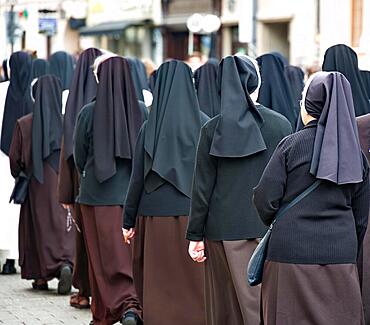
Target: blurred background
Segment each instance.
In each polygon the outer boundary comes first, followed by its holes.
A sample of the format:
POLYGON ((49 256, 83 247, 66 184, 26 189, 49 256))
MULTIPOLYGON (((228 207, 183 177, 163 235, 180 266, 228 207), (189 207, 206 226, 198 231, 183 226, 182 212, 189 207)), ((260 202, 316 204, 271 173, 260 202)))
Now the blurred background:
POLYGON ((343 43, 353 47, 358 54, 360 69, 370 69, 370 0, 167 0, 0 0, 0 59, 5 59, 15 50, 28 50, 40 58, 46 58, 55 51, 64 50, 76 55, 82 50, 92 46, 105 49, 126 56, 134 56, 144 59, 149 59, 158 65, 167 58, 205 60, 209 57, 220 57, 239 52, 253 56, 272 51, 281 52, 291 63, 306 69, 319 66, 325 51, 329 46, 339 43, 343 43))

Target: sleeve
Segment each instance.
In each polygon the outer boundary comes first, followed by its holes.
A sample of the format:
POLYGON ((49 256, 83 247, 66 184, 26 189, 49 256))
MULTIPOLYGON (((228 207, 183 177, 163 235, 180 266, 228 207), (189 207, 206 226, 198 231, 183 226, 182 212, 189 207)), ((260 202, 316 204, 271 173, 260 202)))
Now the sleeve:
POLYGON ((141 196, 144 186, 144 156, 145 152, 144 147, 144 141, 145 123, 141 129, 139 133, 135 148, 132 171, 127 194, 126 199, 124 212, 123 219, 123 228, 128 229, 135 227, 138 208, 141 196))
POLYGON ((187 230, 186 235, 186 239, 194 241, 200 241, 204 239, 204 232, 209 210, 209 205, 216 181, 217 171, 217 159, 209 154, 211 143, 211 138, 207 134, 207 125, 201 129, 201 132, 197 150, 195 170, 193 180, 191 208, 187 230))
POLYGON ((369 217, 370 193, 369 175, 367 170, 366 176, 361 184, 357 190, 352 200, 352 209, 355 221, 357 237, 358 241, 358 252, 362 251, 361 250, 362 244, 366 231, 369 217))
POLYGON ((20 127, 18 123, 18 121, 15 126, 9 152, 10 168, 11 173, 14 178, 18 177, 21 171, 25 171, 25 163, 22 158, 22 136, 20 127))
POLYGON ((71 160, 65 160, 64 151, 64 140, 62 140, 61 152, 60 157, 58 181, 58 198, 60 203, 67 204, 74 204, 75 200, 74 195, 74 187, 73 168, 74 168, 73 164, 72 157, 71 160))
POLYGON ((76 166, 80 174, 84 173, 84 169, 87 161, 89 147, 88 128, 88 122, 86 116, 86 112, 84 108, 80 113, 78 117, 74 132, 74 157, 76 166))
POLYGON ((268 226, 271 224, 277 211, 279 210, 281 200, 283 197, 285 192, 287 175, 286 168, 286 160, 283 148, 284 140, 278 146, 273 154, 262 175, 258 185, 254 189, 253 202, 257 210, 262 221, 268 226))

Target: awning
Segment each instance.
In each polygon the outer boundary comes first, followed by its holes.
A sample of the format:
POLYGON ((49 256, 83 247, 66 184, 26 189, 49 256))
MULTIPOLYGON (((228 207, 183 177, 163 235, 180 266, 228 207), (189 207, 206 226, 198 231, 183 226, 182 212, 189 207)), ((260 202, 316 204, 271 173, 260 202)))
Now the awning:
POLYGON ((96 25, 80 28, 80 35, 85 36, 99 35, 108 34, 113 34, 118 33, 123 31, 130 26, 139 25, 141 24, 141 22, 135 21, 136 22, 130 21, 117 21, 115 22, 111 22, 101 23, 96 25))

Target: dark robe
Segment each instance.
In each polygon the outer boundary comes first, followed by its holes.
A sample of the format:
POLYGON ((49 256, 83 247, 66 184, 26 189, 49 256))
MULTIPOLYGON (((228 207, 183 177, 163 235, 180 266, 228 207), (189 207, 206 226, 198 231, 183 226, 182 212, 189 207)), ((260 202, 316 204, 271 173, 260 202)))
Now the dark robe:
POLYGON ((80 190, 77 200, 81 208, 83 230, 88 258, 89 272, 89 278, 92 300, 91 308, 93 316, 94 325, 109 325, 119 321, 129 309, 141 317, 141 306, 135 291, 132 274, 132 248, 124 244, 122 234, 122 219, 123 207, 131 169, 131 159, 130 154, 143 120, 137 99, 128 64, 126 60, 120 57, 112 57, 100 64, 98 70, 99 82, 97 90, 96 100, 86 106, 80 111, 77 121, 74 134, 74 155, 75 163, 81 177, 80 190))
POLYGON ((88 264, 86 248, 84 238, 82 233, 83 227, 82 228, 81 212, 80 205, 74 202, 78 194, 79 186, 79 175, 74 163, 73 157, 67 160, 64 158, 64 144, 62 141, 62 145, 60 159, 60 168, 58 182, 58 199, 60 203, 72 205, 72 209, 71 213, 81 232, 76 231, 75 246, 76 252, 74 260, 73 278, 72 281, 73 286, 79 290, 79 294, 85 297, 90 297, 90 289, 88 273, 88 264))
MULTIPOLYGON (((19 263, 21 267, 21 274, 23 279, 43 279, 48 280, 59 276, 59 271, 63 265, 73 265, 74 246, 73 242, 74 234, 73 230, 68 232, 66 228, 66 213, 57 200, 56 192, 58 175, 48 162, 44 162, 43 169, 43 176, 44 180, 41 185, 33 176, 30 182, 28 190, 28 196, 25 202, 21 207, 19 231, 19 263)), ((32 122, 32 115, 30 114, 17 121, 9 153, 12 176, 17 177, 21 171, 28 173, 32 170, 32 151, 31 144, 32 122)))
POLYGON ((82 229, 81 212, 79 204, 75 202, 79 188, 79 175, 74 163, 73 154, 73 133, 78 114, 82 107, 93 100, 96 95, 96 81, 91 68, 97 56, 101 55, 101 51, 94 48, 90 48, 82 52, 77 62, 71 85, 71 89, 68 98, 64 118, 64 123, 63 138, 60 161, 59 180, 58 186, 59 202, 73 206, 72 214, 80 230, 76 232, 76 247, 75 266, 73 272, 73 285, 79 290, 79 294, 86 297, 90 297, 90 290, 88 272, 88 263, 86 249, 82 229))

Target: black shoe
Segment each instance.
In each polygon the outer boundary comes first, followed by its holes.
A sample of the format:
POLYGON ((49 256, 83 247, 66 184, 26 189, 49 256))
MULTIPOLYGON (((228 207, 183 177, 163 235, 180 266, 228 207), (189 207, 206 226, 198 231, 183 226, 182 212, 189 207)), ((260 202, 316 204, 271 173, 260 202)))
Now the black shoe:
POLYGON ((94 325, 94 321, 92 319, 89 324, 90 325, 94 325))
POLYGON ((7 259, 5 264, 3 265, 2 272, 3 275, 7 275, 16 274, 15 261, 16 260, 11 259, 7 259))
POLYGON ((37 284, 37 281, 33 281, 35 282, 32 282, 32 287, 34 290, 43 291, 47 291, 48 289, 48 285, 47 281, 46 283, 37 284))
POLYGON ((61 269, 60 274, 57 292, 59 293, 57 294, 68 294, 71 292, 72 284, 72 270, 70 266, 68 265, 64 265, 61 269))
POLYGON ((129 311, 125 313, 121 320, 121 324, 126 325, 138 325, 141 323, 140 319, 136 313, 132 311, 129 311))

